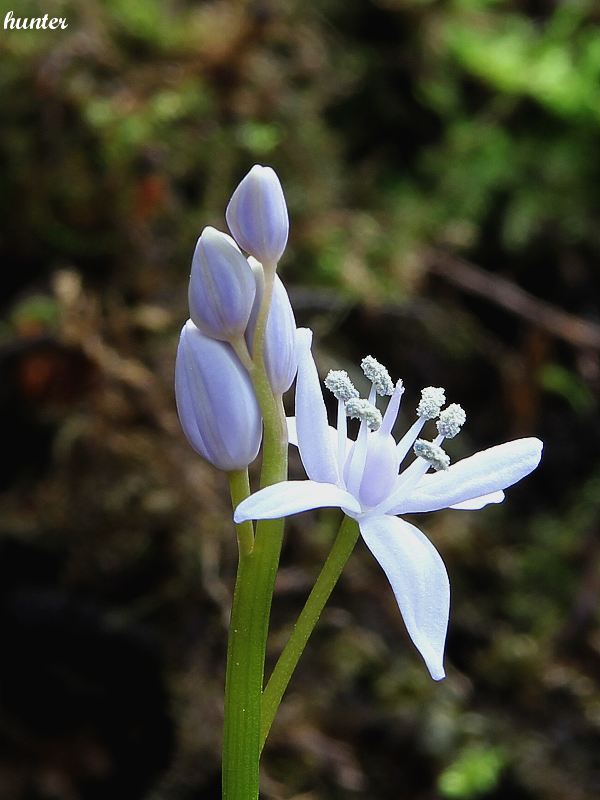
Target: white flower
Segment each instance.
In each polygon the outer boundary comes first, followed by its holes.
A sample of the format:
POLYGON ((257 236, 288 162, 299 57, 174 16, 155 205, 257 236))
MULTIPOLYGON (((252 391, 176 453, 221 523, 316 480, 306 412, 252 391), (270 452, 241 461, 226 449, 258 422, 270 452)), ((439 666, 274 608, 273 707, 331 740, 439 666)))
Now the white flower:
MULTIPOLYGON (((435 680, 444 678, 443 655, 449 615, 449 582, 444 564, 436 549, 416 527, 395 515, 432 511, 445 508, 472 510, 504 500, 504 490, 534 470, 541 459, 542 443, 536 438, 519 439, 482 451, 449 467, 449 458, 441 446, 444 438, 456 436, 465 420, 464 410, 454 403, 441 412, 446 397, 442 388, 428 387, 423 390, 416 421, 397 445, 390 433, 397 417, 404 386, 398 381, 379 426, 375 425, 378 376, 371 368, 366 370, 375 381, 368 401, 355 401, 349 381, 345 392, 338 390, 338 430, 328 427, 326 410, 311 350, 312 333, 306 329, 298 329, 298 369, 296 393, 296 417, 288 420, 290 442, 297 444, 309 481, 287 481, 267 487, 243 501, 235 511, 235 521, 276 518, 319 507, 338 506, 359 523, 362 537, 389 579, 409 634, 435 680), (360 411, 361 423, 356 442, 346 437, 346 397, 354 415, 360 411), (438 417, 438 435, 431 443, 417 438, 427 421, 438 417), (401 463, 412 448, 418 457, 400 472, 401 463), (426 474, 432 465, 437 472, 426 474)), ((336 388, 341 379, 336 372, 334 383, 336 388)), ((374 359, 366 362, 372 368, 374 359)))

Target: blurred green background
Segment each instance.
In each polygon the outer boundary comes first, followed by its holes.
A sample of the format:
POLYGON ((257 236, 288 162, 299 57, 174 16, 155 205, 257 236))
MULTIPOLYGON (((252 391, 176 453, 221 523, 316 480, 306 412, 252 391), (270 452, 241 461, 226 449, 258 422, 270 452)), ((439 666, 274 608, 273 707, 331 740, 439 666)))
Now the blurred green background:
MULTIPOLYGON (((539 435, 547 445, 540 470, 509 493, 505 504, 473 514, 447 511, 417 520, 447 561, 453 593, 446 682, 433 684, 405 634, 393 597, 377 564, 359 543, 293 681, 263 760, 263 797, 284 800, 471 800, 591 800, 600 796, 600 420, 598 416, 600 326, 600 6, 591 0, 362 0, 207 2, 180 0, 47 0, 46 5, 1 0, 1 16, 65 16, 67 30, 0 31, 2 317, 0 323, 0 634, 0 799, 5 800, 187 800, 218 797, 226 625, 236 557, 224 478, 198 459, 181 436, 174 410, 172 375, 177 333, 186 315, 186 285, 193 245, 204 224, 224 228, 224 207, 237 182, 255 162, 273 165, 284 184, 292 222, 290 244, 280 268, 300 323, 315 328, 318 366, 350 369, 369 352, 404 379, 409 412, 424 385, 441 385, 468 410, 468 426, 449 449, 453 459, 519 435, 539 435)), ((274 605, 270 659, 275 658, 328 550, 339 515, 329 510, 291 518, 274 605)), ((296 455, 292 454, 292 475, 303 477, 296 455)))

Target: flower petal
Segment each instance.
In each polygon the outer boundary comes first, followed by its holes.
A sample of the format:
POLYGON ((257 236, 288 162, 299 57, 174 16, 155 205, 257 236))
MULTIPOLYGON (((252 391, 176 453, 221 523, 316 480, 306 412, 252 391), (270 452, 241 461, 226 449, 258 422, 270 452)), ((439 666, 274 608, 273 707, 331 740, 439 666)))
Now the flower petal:
POLYGON ((327 415, 317 371, 311 352, 312 331, 301 327, 297 332, 298 369, 295 400, 297 437, 300 455, 308 477, 314 481, 337 484, 339 479, 336 450, 329 437, 327 415))
POLYGON ((424 476, 414 488, 392 508, 386 513, 395 514, 402 514, 434 511, 478 498, 504 489, 512 485, 533 471, 539 463, 543 446, 542 442, 535 438, 525 438, 502 444, 477 453, 456 463, 447 470, 424 476))
MULTIPOLYGON (((296 422, 296 416, 286 417, 288 436, 288 443, 298 447, 297 429, 296 422)), ((337 447, 337 430, 332 426, 328 426, 328 430, 332 447, 337 447)), ((354 443, 352 439, 348 437, 346 440, 346 453, 348 453, 353 443, 354 443)))
POLYGON ((298 445, 297 433, 296 418, 295 416, 286 418, 288 438, 288 443, 293 445, 297 447, 298 445))
POLYGON ((401 519, 389 516, 370 517, 360 522, 361 533, 368 547, 383 569, 390 583, 410 637, 422 656, 433 679, 440 680, 445 677, 443 662, 444 647, 448 623, 450 594, 448 577, 441 557, 429 540, 414 526, 401 519))
POLYGON ((468 500, 459 503, 453 504, 450 508, 458 510, 478 510, 489 504, 497 504, 503 502, 505 496, 504 492, 500 490, 468 500))
POLYGON ((235 510, 234 521, 239 523, 252 519, 274 519, 321 507, 339 507, 351 513, 359 513, 361 509, 358 501, 347 492, 333 484, 308 481, 286 481, 278 483, 260 490, 240 503, 235 510))

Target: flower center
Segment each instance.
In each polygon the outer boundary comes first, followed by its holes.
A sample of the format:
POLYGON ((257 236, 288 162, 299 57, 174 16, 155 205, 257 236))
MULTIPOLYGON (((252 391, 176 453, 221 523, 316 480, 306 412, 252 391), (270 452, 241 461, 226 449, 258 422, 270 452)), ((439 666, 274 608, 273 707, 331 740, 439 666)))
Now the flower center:
POLYGON ((363 507, 374 507, 384 500, 392 491, 397 480, 398 460, 395 441, 390 434, 383 434, 379 431, 368 436, 364 466, 358 490, 358 499, 363 507))
POLYGON ((401 379, 394 385, 387 369, 372 356, 366 356, 361 363, 362 370, 372 384, 368 400, 361 398, 345 370, 330 370, 324 383, 338 400, 338 446, 337 459, 343 486, 356 497, 364 508, 371 509, 388 502, 389 498, 399 496, 415 487, 431 466, 437 471, 449 469, 450 458, 441 446, 444 439, 456 436, 466 420, 466 414, 459 404, 451 404, 442 411, 446 398, 444 388, 430 386, 423 389, 416 411, 417 419, 396 446, 391 432, 397 418, 404 389, 401 379), (347 429, 347 417, 359 419, 361 423, 357 439, 348 450, 347 429), (427 422, 437 419, 438 436, 433 442, 418 437, 427 422), (417 458, 398 475, 399 466, 412 448, 417 458), (376 405, 377 395, 390 397, 383 417, 376 405))

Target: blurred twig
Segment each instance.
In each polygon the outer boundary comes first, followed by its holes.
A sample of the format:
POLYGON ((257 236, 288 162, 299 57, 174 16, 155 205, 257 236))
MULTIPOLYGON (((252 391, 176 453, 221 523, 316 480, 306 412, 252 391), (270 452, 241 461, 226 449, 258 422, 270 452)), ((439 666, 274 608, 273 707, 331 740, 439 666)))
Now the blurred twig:
POLYGON ((506 278, 487 273, 479 267, 461 258, 443 251, 431 250, 427 258, 427 265, 429 270, 469 293, 481 296, 538 327, 578 348, 590 348, 600 351, 600 325, 580 318, 533 296, 506 278))

